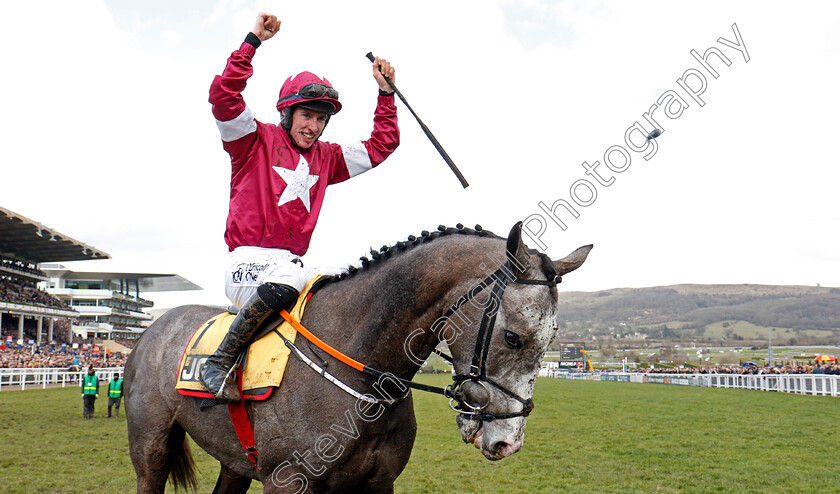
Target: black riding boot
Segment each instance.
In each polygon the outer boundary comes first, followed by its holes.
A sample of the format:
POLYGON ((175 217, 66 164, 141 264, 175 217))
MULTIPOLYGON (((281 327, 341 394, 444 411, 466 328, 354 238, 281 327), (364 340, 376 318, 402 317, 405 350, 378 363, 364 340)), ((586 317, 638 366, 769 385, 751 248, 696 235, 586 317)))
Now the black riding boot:
POLYGON ((245 350, 253 335, 257 332, 264 321, 277 311, 290 309, 296 302, 299 292, 291 286, 272 283, 267 283, 258 287, 257 291, 239 311, 225 337, 214 354, 210 356, 201 368, 199 382, 219 400, 230 402, 240 401, 241 397, 232 370, 235 362, 240 353, 245 350))

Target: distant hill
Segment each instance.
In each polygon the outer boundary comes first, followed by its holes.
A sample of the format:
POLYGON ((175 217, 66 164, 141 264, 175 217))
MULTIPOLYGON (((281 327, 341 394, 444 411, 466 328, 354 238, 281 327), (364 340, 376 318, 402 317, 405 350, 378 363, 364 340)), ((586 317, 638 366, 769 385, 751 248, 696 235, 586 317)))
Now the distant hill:
POLYGON ((601 337, 670 340, 690 339, 700 341, 741 340, 767 340, 768 331, 772 331, 779 344, 833 344, 840 340, 840 288, 800 286, 752 285, 706 285, 685 284, 679 285, 644 288, 619 288, 594 292, 560 292, 559 337, 564 339, 601 337))

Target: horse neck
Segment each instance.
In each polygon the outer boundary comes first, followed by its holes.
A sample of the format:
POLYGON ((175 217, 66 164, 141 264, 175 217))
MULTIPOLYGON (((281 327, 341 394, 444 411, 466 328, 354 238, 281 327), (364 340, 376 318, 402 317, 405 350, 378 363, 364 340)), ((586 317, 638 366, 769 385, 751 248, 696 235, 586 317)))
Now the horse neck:
POLYGON ((473 258, 478 259, 477 249, 466 249, 471 242, 460 239, 441 238, 436 241, 380 262, 345 280, 323 289, 328 294, 319 306, 331 313, 326 318, 335 338, 346 340, 344 347, 357 359, 370 366, 403 378, 411 378, 438 343, 438 336, 430 330, 433 324, 441 315, 450 295, 475 275, 477 262, 469 262, 473 258), (408 342, 410 351, 405 350, 408 342))

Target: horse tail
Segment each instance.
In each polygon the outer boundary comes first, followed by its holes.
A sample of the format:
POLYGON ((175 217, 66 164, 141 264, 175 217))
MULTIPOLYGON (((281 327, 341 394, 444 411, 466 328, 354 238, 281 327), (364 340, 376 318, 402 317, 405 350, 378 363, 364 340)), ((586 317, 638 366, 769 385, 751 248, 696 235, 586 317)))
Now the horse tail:
POLYGON ((168 455, 167 466, 170 473, 169 478, 177 491, 181 489, 188 491, 196 492, 198 488, 198 484, 193 456, 190 449, 186 436, 185 430, 177 422, 172 424, 168 439, 168 455))

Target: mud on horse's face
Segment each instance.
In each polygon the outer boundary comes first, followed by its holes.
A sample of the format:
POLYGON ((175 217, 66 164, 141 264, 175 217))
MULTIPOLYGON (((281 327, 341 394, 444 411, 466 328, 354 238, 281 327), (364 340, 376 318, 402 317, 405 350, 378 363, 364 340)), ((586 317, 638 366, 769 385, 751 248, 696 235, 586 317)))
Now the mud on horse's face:
POLYGON ((473 414, 459 414, 456 420, 464 441, 473 444, 490 460, 497 460, 507 457, 520 450, 523 444, 527 416, 533 406, 533 389, 543 356, 557 329, 557 290, 554 281, 583 264, 592 246, 582 247, 561 260, 551 261, 543 255, 531 255, 521 239, 519 223, 511 230, 506 251, 508 261, 499 271, 510 270, 509 280, 499 286, 487 286, 482 289, 484 296, 476 296, 479 303, 465 309, 475 321, 480 321, 476 337, 489 339, 486 345, 465 334, 449 346, 456 355, 455 372, 463 382, 457 393, 461 403, 460 410, 467 410, 473 414), (478 378, 465 377, 480 374, 478 378), (474 310, 481 306, 483 310, 474 310))

